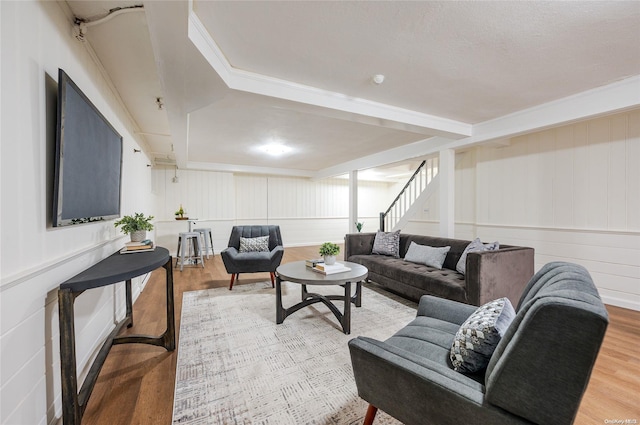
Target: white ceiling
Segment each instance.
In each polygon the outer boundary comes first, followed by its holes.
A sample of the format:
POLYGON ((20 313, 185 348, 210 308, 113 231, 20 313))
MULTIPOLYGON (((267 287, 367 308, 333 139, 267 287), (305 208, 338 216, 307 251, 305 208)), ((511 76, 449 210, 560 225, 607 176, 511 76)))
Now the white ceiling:
MULTIPOLYGON (((631 87, 638 91, 629 102, 601 106, 597 113, 614 112, 618 107, 640 106, 640 1, 515 2, 385 1, 195 1, 191 4, 185 1, 146 1, 142 12, 125 13, 87 29, 87 37, 147 143, 152 157, 175 159, 180 167, 321 176, 355 168, 365 168, 416 156, 452 140, 471 140, 495 122, 523 110, 542 110, 546 104, 633 77, 631 87), (290 154, 275 159, 256 149, 272 137, 291 148, 290 154), (382 86, 371 83, 371 76, 379 73, 387 76, 382 86), (162 96, 166 109, 159 111, 154 101, 162 96)), ((135 5, 133 1, 66 1, 75 16, 90 20, 104 16, 110 9, 135 5)), ((557 114, 557 122, 581 117, 557 114)))

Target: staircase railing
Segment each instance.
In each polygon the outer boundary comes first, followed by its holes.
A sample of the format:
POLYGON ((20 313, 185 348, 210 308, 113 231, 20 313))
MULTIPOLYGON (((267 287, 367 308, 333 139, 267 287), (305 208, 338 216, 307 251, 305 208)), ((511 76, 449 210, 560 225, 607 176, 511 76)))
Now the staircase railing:
POLYGON ((392 230, 407 212, 431 182, 438 175, 438 157, 434 157, 423 161, 416 170, 386 211, 380 213, 380 230, 384 231, 387 229, 392 230))

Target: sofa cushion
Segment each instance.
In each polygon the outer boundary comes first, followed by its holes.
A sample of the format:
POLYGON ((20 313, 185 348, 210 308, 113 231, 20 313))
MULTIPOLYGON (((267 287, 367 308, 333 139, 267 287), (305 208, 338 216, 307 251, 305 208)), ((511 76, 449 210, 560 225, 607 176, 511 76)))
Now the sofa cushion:
POLYGON ((446 257, 446 256, 450 249, 450 246, 442 247, 434 247, 417 244, 412 241, 405 256, 405 261, 421 264, 424 264, 441 270, 446 257))
POLYGON ((508 298, 501 298, 480 306, 460 327, 456 334, 450 350, 450 359, 457 372, 472 373, 480 371, 486 368, 493 353, 500 340, 515 317, 515 312, 508 298))
POLYGON ((375 254, 386 255, 395 257, 399 257, 399 252, 400 230, 392 232, 382 232, 378 231, 376 234, 373 246, 372 253, 375 254))
POLYGON ((477 238, 470 243, 469 243, 463 252, 456 266, 456 269, 459 273, 464 274, 466 273, 466 262, 467 254, 471 252, 478 252, 496 250, 500 248, 499 242, 495 242, 488 244, 483 244, 479 238, 477 238))
POLYGON ((240 237, 239 253, 254 252, 269 252, 269 235, 264 236, 249 238, 240 237))
POLYGON ((394 282, 394 286, 401 285, 416 288, 422 294, 429 294, 462 302, 467 302, 465 277, 459 273, 445 268, 441 270, 421 264, 411 263, 400 258, 378 255, 356 255, 349 257, 349 261, 364 265, 369 271, 369 278, 375 282, 382 283, 388 280, 394 282))

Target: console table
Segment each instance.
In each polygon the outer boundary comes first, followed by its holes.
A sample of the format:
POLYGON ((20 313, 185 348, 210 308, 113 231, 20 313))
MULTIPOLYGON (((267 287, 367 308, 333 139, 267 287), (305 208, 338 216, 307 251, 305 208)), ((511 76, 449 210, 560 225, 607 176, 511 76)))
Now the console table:
POLYGON ((117 252, 60 285, 58 293, 60 340, 60 352, 63 423, 67 425, 80 425, 84 412, 100 371, 112 346, 116 344, 141 343, 160 346, 171 352, 175 349, 175 329, 172 260, 167 248, 157 247, 154 251, 124 254, 117 252), (117 283, 125 280, 126 298, 126 317, 120 321, 106 339, 97 355, 79 392, 77 380, 75 339, 74 318, 74 299, 87 290, 117 283), (133 327, 131 279, 154 270, 160 267, 166 268, 166 309, 167 329, 161 336, 133 335, 116 336, 124 326, 133 327))

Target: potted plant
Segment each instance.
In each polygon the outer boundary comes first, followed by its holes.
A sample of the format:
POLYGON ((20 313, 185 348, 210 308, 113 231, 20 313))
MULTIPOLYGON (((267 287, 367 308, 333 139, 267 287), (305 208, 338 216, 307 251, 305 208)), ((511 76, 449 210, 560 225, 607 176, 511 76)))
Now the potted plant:
POLYGON ((185 212, 182 205, 180 205, 180 208, 175 212, 176 220, 182 220, 186 219, 184 216, 185 212))
POLYGON ((363 222, 355 222, 356 228, 358 232, 361 232, 362 229, 364 224, 363 222))
POLYGON ((324 262, 326 265, 330 265, 334 264, 336 260, 336 256, 340 251, 339 245, 329 242, 327 242, 322 244, 319 250, 319 254, 324 257, 324 262))
POLYGON ((121 226, 121 231, 128 235, 129 233, 132 242, 139 242, 146 239, 146 232, 153 229, 153 225, 150 221, 155 217, 151 216, 145 217, 143 213, 136 213, 132 216, 124 216, 119 220, 114 223, 115 227, 121 226))

